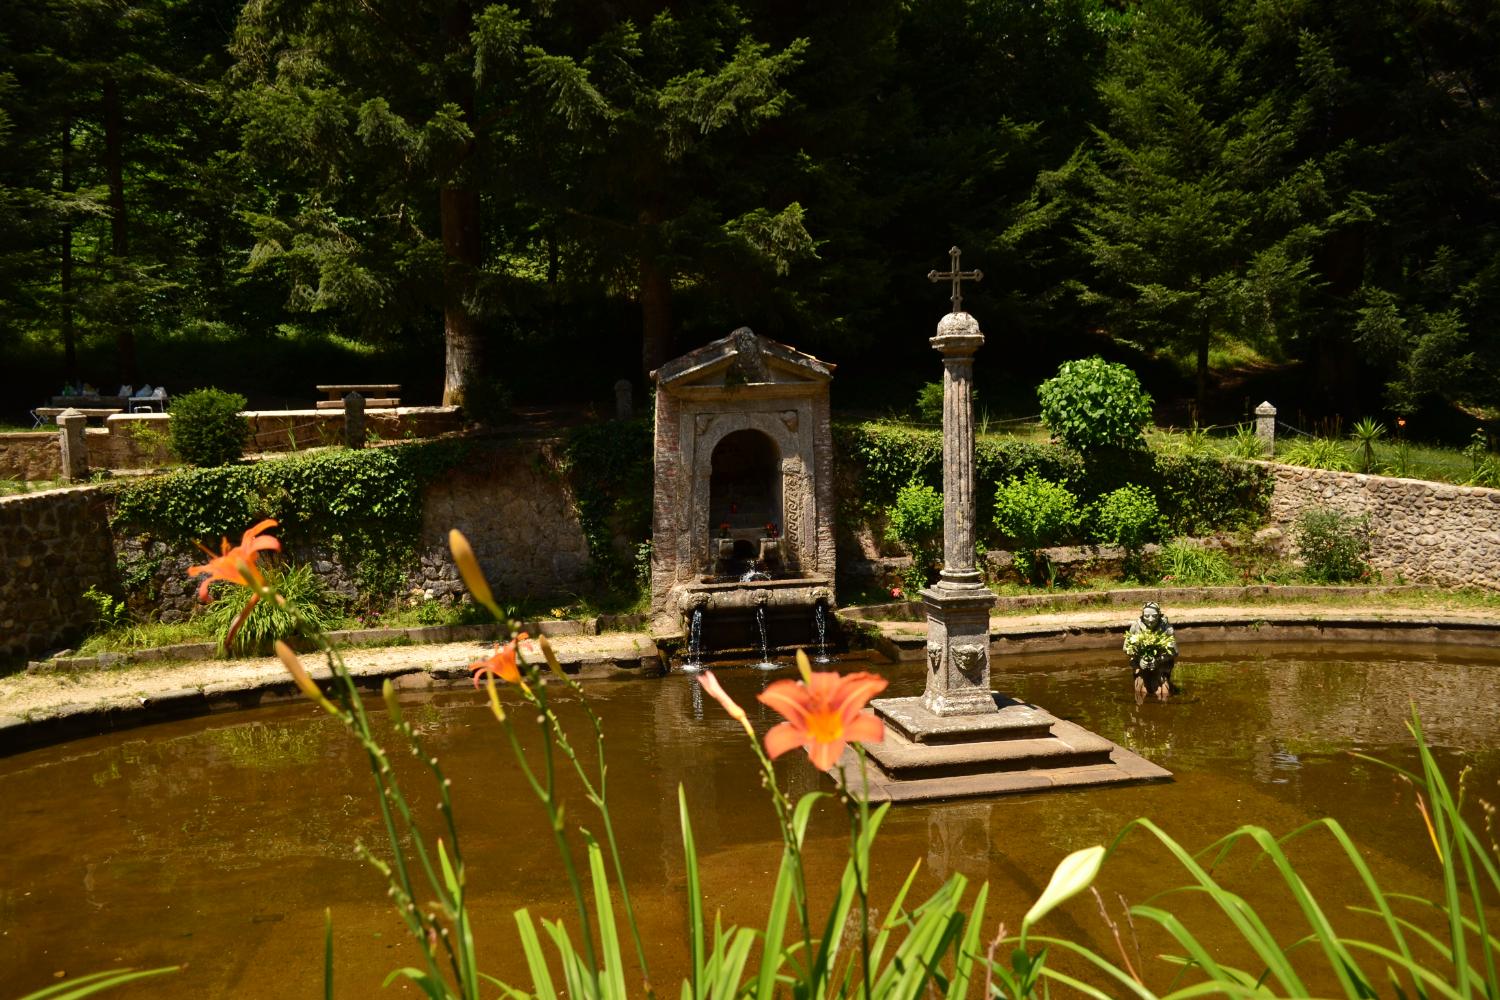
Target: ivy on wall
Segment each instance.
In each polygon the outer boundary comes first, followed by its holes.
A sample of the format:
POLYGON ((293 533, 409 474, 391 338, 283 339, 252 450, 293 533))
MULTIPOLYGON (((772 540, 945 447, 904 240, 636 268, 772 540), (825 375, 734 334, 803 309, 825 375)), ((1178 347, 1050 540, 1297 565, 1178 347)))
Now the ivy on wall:
POLYGON ((158 477, 112 485, 114 504, 112 526, 119 530, 143 533, 170 544, 215 543, 221 536, 235 539, 256 520, 270 516, 280 523, 278 534, 289 546, 328 545, 351 572, 361 593, 380 595, 395 592, 414 562, 422 521, 422 496, 425 486, 460 462, 469 447, 466 442, 440 441, 373 449, 321 451, 270 461, 208 469, 183 469, 158 477))
POLYGON ((639 419, 627 421, 608 421, 578 426, 568 431, 563 447, 563 468, 575 498, 577 515, 589 550, 593 572, 602 584, 625 586, 637 571, 633 561, 637 546, 650 536, 654 487, 653 432, 649 420, 639 419))

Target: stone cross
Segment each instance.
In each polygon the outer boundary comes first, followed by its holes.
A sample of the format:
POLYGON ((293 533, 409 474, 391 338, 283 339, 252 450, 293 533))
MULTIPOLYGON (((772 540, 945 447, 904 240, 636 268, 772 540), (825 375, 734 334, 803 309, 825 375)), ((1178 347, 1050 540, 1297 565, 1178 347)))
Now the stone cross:
POLYGON ((922 593, 928 616, 928 676, 920 706, 936 716, 987 715, 998 712, 989 684, 989 611, 995 599, 986 586, 974 563, 976 505, 974 489, 973 359, 985 339, 974 317, 958 309, 960 280, 978 278, 981 272, 960 272, 957 247, 952 249, 953 271, 928 277, 952 279, 955 310, 942 318, 930 343, 944 358, 943 434, 944 502, 944 563, 938 583, 922 593))
POLYGON ((977 269, 966 272, 960 270, 959 259, 962 251, 955 246, 950 248, 951 270, 944 272, 929 270, 927 278, 934 283, 945 280, 951 280, 952 286, 951 300, 952 304, 952 313, 956 314, 962 312, 961 303, 961 281, 966 280, 980 281, 983 277, 982 271, 977 269))

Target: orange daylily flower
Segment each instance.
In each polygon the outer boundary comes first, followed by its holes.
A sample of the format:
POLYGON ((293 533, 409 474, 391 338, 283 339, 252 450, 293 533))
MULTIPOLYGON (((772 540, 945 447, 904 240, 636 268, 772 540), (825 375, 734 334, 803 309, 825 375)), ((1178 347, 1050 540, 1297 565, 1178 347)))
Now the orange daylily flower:
POLYGON ((240 545, 231 547, 227 538, 222 539, 221 552, 217 557, 207 546, 199 545, 210 558, 207 564, 188 568, 189 576, 205 576, 198 590, 198 599, 206 603, 210 600, 209 587, 212 582, 223 581, 242 586, 263 587, 265 582, 256 564, 259 551, 280 551, 280 541, 273 536, 263 536, 263 532, 277 526, 278 522, 273 519, 265 519, 245 532, 240 545))
POLYGON ((235 636, 259 600, 266 581, 256 565, 259 551, 281 551, 279 539, 262 533, 278 525, 274 519, 265 519, 243 533, 240 545, 231 547, 227 538, 222 538, 221 553, 216 557, 208 546, 199 545, 210 558, 207 564, 190 567, 187 573, 191 576, 204 576, 198 591, 198 599, 205 603, 210 600, 209 587, 212 582, 221 581, 252 588, 252 595, 231 626, 224 640, 226 651, 232 644, 235 636))
POLYGON ((491 657, 471 663, 469 667, 473 675, 473 682, 476 689, 480 686, 480 678, 488 673, 512 684, 519 683, 521 679, 517 658, 517 646, 528 639, 528 633, 522 632, 509 642, 502 645, 497 643, 495 647, 495 653, 491 657))
POLYGON ((825 771, 832 769, 849 742, 878 742, 884 739, 884 723, 871 713, 863 711, 868 701, 886 688, 887 679, 865 672, 842 675, 831 672, 808 672, 805 682, 782 680, 771 684, 757 699, 788 719, 767 732, 763 742, 768 755, 773 759, 794 748, 805 747, 814 766, 825 771))
POLYGON ((740 724, 753 739, 754 734, 745 712, 723 689, 712 671, 705 671, 696 678, 702 689, 717 701, 731 717, 740 724))

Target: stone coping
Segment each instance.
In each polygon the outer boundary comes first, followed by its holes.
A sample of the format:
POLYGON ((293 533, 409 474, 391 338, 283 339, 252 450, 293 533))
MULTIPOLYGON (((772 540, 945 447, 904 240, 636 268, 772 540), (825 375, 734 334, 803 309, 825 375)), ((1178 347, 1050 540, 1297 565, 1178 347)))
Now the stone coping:
MULTIPOLYGON (((1429 643, 1492 647, 1500 643, 1500 612, 1481 611, 1454 612, 1412 607, 1330 608, 1321 604, 1247 607, 1165 608, 1179 641, 1207 643, 1240 641, 1250 632, 1256 643, 1279 641, 1341 641, 1429 643)), ((1006 654, 1119 647, 1125 629, 1134 618, 1132 610, 1123 609, 1067 612, 990 619, 992 672, 1003 673, 1006 654)), ((863 626, 867 638, 885 657, 910 662, 925 658, 926 621, 863 621, 850 627, 863 626)))
MULTIPOLYGON (((142 662, 133 670, 70 670, 64 673, 19 673, 0 678, 0 755, 68 740, 174 719, 300 698, 275 657, 162 664, 142 662)), ((1251 635, 1256 642, 1326 640, 1423 642, 1492 647, 1500 640, 1500 611, 1449 612, 1410 607, 1342 609, 1307 606, 1212 607, 1170 612, 1178 637, 1195 642, 1233 642, 1251 635)), ((469 683, 467 664, 488 654, 492 644, 478 639, 437 645, 345 649, 345 660, 360 687, 376 691, 388 677, 401 689, 453 687, 469 683)), ((996 675, 1005 672, 1003 654, 1116 647, 1129 620, 1124 609, 1094 610, 991 619, 991 647, 1003 657, 993 661, 996 675)), ((646 633, 560 634, 553 645, 568 672, 583 679, 653 676, 665 673, 667 665, 655 641, 646 633)), ((851 619, 851 632, 862 631, 877 651, 896 662, 925 656, 925 622, 851 619)), ((307 658, 315 677, 327 678, 327 670, 307 658)))
MULTIPOLYGON (((205 660, 168 664, 141 664, 138 669, 12 675, 0 679, 0 755, 73 739, 169 720, 292 700, 302 697, 275 656, 228 660, 205 660)), ((491 642, 471 641, 437 645, 341 649, 344 661, 359 688, 378 691, 387 678, 400 690, 455 687, 472 683, 467 665, 490 654, 491 642)), ((560 636, 553 646, 566 672, 587 679, 648 676, 665 672, 665 665, 652 639, 641 633, 560 636)), ((312 655, 303 659, 312 677, 323 682, 332 677, 328 667, 312 655)))

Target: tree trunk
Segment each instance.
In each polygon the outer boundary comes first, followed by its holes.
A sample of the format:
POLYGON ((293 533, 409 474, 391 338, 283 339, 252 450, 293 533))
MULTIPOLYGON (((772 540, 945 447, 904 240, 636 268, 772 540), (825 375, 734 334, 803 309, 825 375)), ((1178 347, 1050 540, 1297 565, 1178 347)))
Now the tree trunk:
MULTIPOLYGON (((445 253, 444 294, 445 361, 443 405, 462 405, 465 378, 484 369, 484 336, 471 306, 483 253, 481 203, 474 179, 476 146, 472 140, 464 144, 452 173, 440 187, 440 222, 445 253)), ((443 30, 450 53, 466 52, 474 28, 472 10, 465 0, 453 4, 443 18, 443 30)), ((449 73, 445 89, 447 97, 459 106, 467 123, 475 122, 475 100, 473 78, 468 72, 449 73)))
MULTIPOLYGON (((65 379, 68 384, 76 384, 78 380, 73 302, 73 229, 70 215, 64 217, 60 240, 60 303, 62 334, 65 356, 65 379)), ((71 165, 72 156, 71 131, 71 115, 65 115, 63 123, 61 154, 61 190, 66 193, 72 192, 71 165)))
POLYGON ((1196 420, 1201 423, 1207 423, 1206 411, 1209 382, 1209 351, 1212 332, 1206 329, 1200 333, 1197 346, 1195 399, 1196 411, 1196 420))
POLYGON ((443 405, 461 405, 464 382, 469 373, 481 370, 483 365, 483 338, 469 304, 482 254, 479 193, 466 188, 444 187, 440 193, 441 227, 447 259, 444 272, 444 308, 445 362, 443 405))
MULTIPOLYGON (((125 280, 124 267, 128 251, 126 211, 123 180, 123 125, 118 82, 113 76, 106 76, 102 85, 105 144, 104 152, 108 187, 108 201, 111 217, 111 247, 113 279, 118 283, 125 280)), ((137 368, 133 327, 134 319, 133 310, 127 309, 115 316, 117 363, 122 382, 132 384, 136 381, 137 368)))
POLYGON ((643 373, 647 376, 669 359, 672 345, 671 288, 670 280, 651 256, 643 256, 640 263, 641 299, 643 329, 643 346, 642 355, 643 373))

